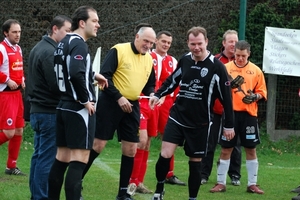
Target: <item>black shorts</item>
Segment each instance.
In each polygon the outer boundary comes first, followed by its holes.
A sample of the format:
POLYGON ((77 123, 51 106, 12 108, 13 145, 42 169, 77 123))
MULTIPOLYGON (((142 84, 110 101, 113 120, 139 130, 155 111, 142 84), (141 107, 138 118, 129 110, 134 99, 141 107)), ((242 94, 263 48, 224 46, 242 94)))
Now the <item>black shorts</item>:
POLYGON ((81 104, 76 102, 72 102, 60 101, 57 108, 56 125, 56 145, 59 147, 67 147, 73 149, 92 149, 95 131, 95 121, 96 117, 94 113, 94 115, 90 116, 87 109, 81 104))
POLYGON ((139 132, 140 114, 139 101, 129 101, 132 105, 132 113, 127 113, 123 112, 117 102, 111 98, 105 93, 101 92, 99 95, 96 111, 96 128, 95 137, 102 140, 109 140, 113 139, 115 131, 117 131, 119 140, 122 140, 130 142, 134 142, 139 143, 139 132))
POLYGON ((163 141, 168 142, 179 145, 183 143, 186 156, 194 158, 200 158, 205 157, 207 149, 208 144, 207 139, 208 141, 209 125, 206 125, 199 128, 187 128, 180 125, 171 119, 169 118, 167 122, 163 136, 163 141))
POLYGON ((227 142, 226 138, 222 135, 220 139, 220 144, 222 147, 229 148, 236 146, 238 143, 238 139, 240 139, 240 145, 243 146, 247 148, 254 148, 257 146, 256 145, 260 144, 259 130, 258 128, 257 117, 252 116, 246 112, 240 112, 234 111, 235 117, 235 126, 234 128, 235 132, 235 136, 232 140, 228 141, 227 142))

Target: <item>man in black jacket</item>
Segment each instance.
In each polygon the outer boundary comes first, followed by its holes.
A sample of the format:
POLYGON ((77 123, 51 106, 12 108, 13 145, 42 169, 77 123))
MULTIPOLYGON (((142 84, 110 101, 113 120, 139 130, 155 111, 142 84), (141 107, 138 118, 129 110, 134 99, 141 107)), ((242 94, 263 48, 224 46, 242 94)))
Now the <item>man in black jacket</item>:
POLYGON ((56 146, 55 142, 56 132, 56 107, 59 101, 60 96, 60 92, 56 83, 56 79, 54 69, 54 51, 61 39, 70 31, 71 25, 71 19, 62 15, 60 15, 55 17, 52 21, 47 35, 43 36, 42 40, 35 45, 31 51, 29 57, 29 64, 27 82, 27 88, 28 98, 31 104, 30 113, 30 120, 32 128, 35 132, 34 137, 34 151, 32 156, 31 163, 29 183, 32 199, 46 199, 48 192, 48 177, 51 165, 54 161, 56 153, 56 146))

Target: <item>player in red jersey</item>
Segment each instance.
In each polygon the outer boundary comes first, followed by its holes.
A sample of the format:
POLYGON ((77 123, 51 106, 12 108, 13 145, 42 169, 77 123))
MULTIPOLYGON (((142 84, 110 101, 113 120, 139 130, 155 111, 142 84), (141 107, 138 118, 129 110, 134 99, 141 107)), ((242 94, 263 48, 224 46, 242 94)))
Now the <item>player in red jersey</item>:
MULTIPOLYGON (((173 73, 177 66, 177 60, 173 57, 167 54, 172 42, 172 36, 170 32, 166 31, 162 31, 157 34, 156 48, 151 54, 153 58, 154 64, 161 68, 160 83, 159 87, 167 78, 167 77, 173 73)), ((169 112, 175 100, 178 89, 173 93, 164 97, 163 96, 164 101, 159 108, 158 129, 158 133, 163 137, 165 127, 169 116, 169 112)), ((179 180, 177 176, 174 175, 174 155, 173 155, 170 162, 170 166, 169 171, 166 177, 166 183, 172 184, 181 185, 185 186, 186 185, 183 181, 179 180)))
MULTIPOLYGON (((205 184, 208 180, 212 170, 215 150, 218 143, 219 138, 222 128, 222 122, 223 106, 217 98, 216 100, 213 109, 214 114, 213 123, 210 130, 209 143, 206 158, 205 156, 202 160, 201 184, 205 184)), ((223 34, 223 38, 222 45, 223 45, 222 52, 214 56, 217 58, 223 63, 225 64, 233 60, 234 60, 234 52, 235 44, 238 40, 238 35, 237 31, 233 30, 228 30, 223 34)), ((231 183, 236 186, 240 186, 240 180, 241 174, 240 176, 241 162, 241 148, 239 144, 234 147, 232 154, 231 153, 230 165, 228 173, 231 179, 231 183)))
POLYGON ((2 24, 2 32, 5 38, 0 44, 0 114, 0 145, 1 145, 9 140, 8 149, 8 159, 5 174, 14 175, 25 175, 17 166, 17 161, 22 140, 24 121, 23 115, 24 111, 21 89, 25 88, 23 66, 23 61, 21 48, 18 44, 20 40, 21 32, 21 27, 19 22, 14 19, 9 19, 2 24))

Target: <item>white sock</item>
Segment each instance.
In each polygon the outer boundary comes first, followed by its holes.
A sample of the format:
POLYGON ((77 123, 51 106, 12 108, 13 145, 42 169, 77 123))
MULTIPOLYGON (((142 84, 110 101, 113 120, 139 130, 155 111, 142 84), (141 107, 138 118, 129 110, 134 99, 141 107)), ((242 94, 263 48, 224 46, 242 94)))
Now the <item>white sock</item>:
POLYGON ((226 160, 220 159, 220 162, 217 169, 217 183, 220 184, 226 185, 226 178, 229 167, 230 161, 230 159, 226 160))
POLYGON ((248 174, 248 186, 255 185, 257 184, 257 180, 258 166, 258 160, 256 159, 252 160, 246 160, 246 166, 248 174))

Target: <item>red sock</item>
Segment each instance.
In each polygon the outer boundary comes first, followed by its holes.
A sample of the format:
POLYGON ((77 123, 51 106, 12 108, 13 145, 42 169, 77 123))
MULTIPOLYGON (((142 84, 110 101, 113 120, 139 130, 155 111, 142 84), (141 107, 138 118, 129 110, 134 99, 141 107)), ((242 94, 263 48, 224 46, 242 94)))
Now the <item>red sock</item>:
POLYGON ((174 176, 174 171, 173 173, 174 167, 174 154, 171 158, 170 162, 170 166, 169 171, 167 175, 167 178, 169 178, 173 176, 174 176))
POLYGON ((134 159, 134 163, 132 172, 130 180, 130 183, 135 183, 137 186, 139 183, 138 176, 140 172, 141 164, 143 160, 144 152, 145 151, 141 149, 137 149, 136 155, 135 155, 134 159))
POLYGON ((144 178, 146 173, 147 167, 147 163, 149 155, 149 151, 144 150, 144 154, 142 162, 140 168, 140 172, 138 176, 138 180, 142 183, 144 182, 144 178))
POLYGON ((1 145, 8 141, 9 139, 7 137, 4 133, 5 132, 0 132, 0 145, 1 145))
POLYGON ((9 140, 8 149, 8 153, 7 168, 15 168, 17 164, 17 160, 19 155, 20 148, 22 141, 22 136, 20 135, 15 135, 9 140))

